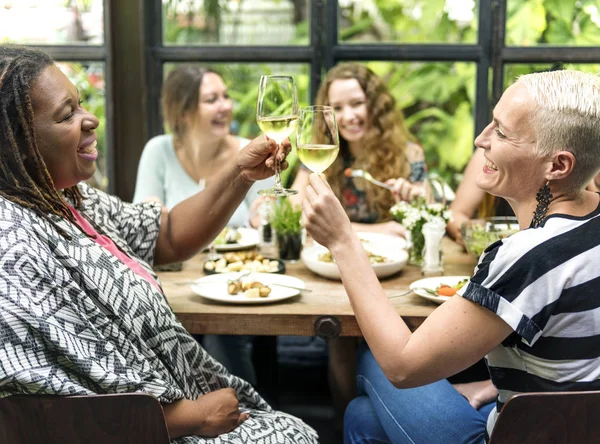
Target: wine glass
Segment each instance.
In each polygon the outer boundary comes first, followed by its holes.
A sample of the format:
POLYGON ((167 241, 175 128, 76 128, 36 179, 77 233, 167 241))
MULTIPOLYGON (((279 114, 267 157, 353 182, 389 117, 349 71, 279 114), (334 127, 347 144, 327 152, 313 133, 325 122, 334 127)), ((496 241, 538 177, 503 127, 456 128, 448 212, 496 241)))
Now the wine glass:
POLYGON ((306 167, 315 173, 320 174, 324 172, 336 159, 339 151, 339 140, 338 129, 335 114, 333 108, 329 106, 308 106, 300 109, 297 130, 297 153, 298 157, 306 167))
MULTIPOLYGON (((269 137, 276 141, 279 146, 287 136, 293 133, 298 119, 298 102, 296 85, 293 76, 261 76, 259 87, 257 105, 257 122, 260 129, 269 137)), ((281 183, 279 160, 275 156, 275 183, 272 188, 258 191, 260 195, 275 196, 284 196, 296 194, 298 190, 284 189, 281 183)))

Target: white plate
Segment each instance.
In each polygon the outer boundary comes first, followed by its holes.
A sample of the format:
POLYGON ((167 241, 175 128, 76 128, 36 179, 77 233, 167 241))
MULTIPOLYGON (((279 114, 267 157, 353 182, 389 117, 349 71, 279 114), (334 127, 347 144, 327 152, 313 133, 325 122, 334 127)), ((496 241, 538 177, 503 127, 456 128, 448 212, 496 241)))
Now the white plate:
POLYGON ((245 249, 253 247, 258 245, 259 241, 259 235, 258 230, 250 228, 239 228, 238 231, 241 236, 237 243, 221 244, 216 244, 214 248, 218 251, 229 251, 245 249))
MULTIPOLYGON (((191 287, 195 293, 205 298, 215 301, 233 304, 261 304, 270 303, 287 299, 300 294, 300 290, 276 286, 271 286, 271 292, 268 297, 250 298, 246 297, 241 291, 238 295, 231 295, 227 292, 228 280, 235 279, 241 274, 235 271, 234 273, 227 273, 211 275, 197 279, 191 287)), ((242 279, 242 281, 249 280, 258 281, 266 285, 273 283, 277 283, 301 288, 305 288, 305 283, 300 279, 290 276, 267 273, 251 273, 242 279)))
POLYGON ((452 286, 458 283, 459 281, 470 278, 470 276, 440 276, 438 277, 433 277, 417 280, 410 284, 409 288, 416 294, 424 298, 440 304, 451 298, 447 296, 435 296, 422 289, 425 288, 436 291, 439 286, 444 284, 452 286))
MULTIPOLYGON (((376 233, 359 232, 358 235, 363 241, 363 247, 372 253, 389 258, 390 262, 373 264, 372 267, 379 278, 383 278, 394 274, 400 271, 406 264, 408 260, 408 254, 406 251, 406 241, 399 237, 376 233)), ((320 255, 329 251, 325 247, 319 244, 315 243, 315 245, 303 249, 301 257, 306 267, 315 273, 327 278, 339 280, 340 276, 338 268, 336 263, 322 261, 318 259, 320 255)))

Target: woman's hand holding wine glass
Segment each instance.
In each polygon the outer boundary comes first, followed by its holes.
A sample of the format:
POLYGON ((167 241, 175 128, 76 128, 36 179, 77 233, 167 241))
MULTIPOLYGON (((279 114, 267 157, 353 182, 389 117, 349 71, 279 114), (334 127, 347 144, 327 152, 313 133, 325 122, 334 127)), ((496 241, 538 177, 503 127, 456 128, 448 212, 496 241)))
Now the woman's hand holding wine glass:
MULTIPOLYGON (((298 106, 297 91, 293 76, 262 76, 260 80, 257 105, 257 123, 261 130, 270 138, 276 141, 279 146, 295 129, 298 118, 298 106)), ((272 188, 258 191, 261 195, 276 196, 284 196, 296 194, 296 190, 282 188, 280 176, 280 163, 277 155, 274 163, 275 169, 275 184, 272 188)))

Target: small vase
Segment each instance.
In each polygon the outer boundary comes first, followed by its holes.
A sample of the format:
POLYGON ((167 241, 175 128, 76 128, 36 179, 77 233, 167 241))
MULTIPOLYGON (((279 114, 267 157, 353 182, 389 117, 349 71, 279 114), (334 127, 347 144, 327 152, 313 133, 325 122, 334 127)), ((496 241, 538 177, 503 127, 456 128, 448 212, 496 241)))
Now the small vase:
POLYGON ((286 261, 295 261, 299 260, 302 249, 302 237, 301 233, 297 234, 282 234, 276 233, 278 252, 279 250, 279 259, 286 261))
POLYGON ((424 236, 421 230, 423 224, 417 224, 417 226, 410 230, 406 233, 407 238, 409 258, 408 259, 408 263, 419 267, 423 265, 423 250, 425 241, 424 240, 424 236))

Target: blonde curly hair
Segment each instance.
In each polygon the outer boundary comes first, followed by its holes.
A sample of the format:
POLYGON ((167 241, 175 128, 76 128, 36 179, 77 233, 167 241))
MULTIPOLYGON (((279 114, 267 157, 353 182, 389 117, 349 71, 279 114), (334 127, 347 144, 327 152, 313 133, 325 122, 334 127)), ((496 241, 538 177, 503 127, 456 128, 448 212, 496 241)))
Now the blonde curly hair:
MULTIPOLYGON (((343 63, 332 68, 327 74, 319 89, 315 101, 315 105, 330 105, 328 95, 331 84, 336 80, 356 79, 365 94, 368 113, 367 120, 367 127, 362 144, 362 152, 355 160, 353 167, 360 168, 370 172, 376 179, 384 181, 393 178, 408 178, 411 172, 406 152, 407 146, 413 139, 405 127, 403 113, 397 109, 395 100, 380 77, 367 67, 356 63, 343 63)), ((391 219, 389 210, 395 203, 393 196, 389 191, 365 182, 365 188, 370 208, 379 214, 379 222, 391 219)), ((341 200, 345 179, 343 158, 349 155, 348 142, 340 136, 340 155, 325 173, 328 181, 337 197, 341 200)))

